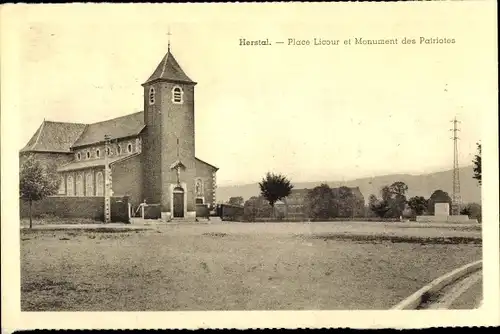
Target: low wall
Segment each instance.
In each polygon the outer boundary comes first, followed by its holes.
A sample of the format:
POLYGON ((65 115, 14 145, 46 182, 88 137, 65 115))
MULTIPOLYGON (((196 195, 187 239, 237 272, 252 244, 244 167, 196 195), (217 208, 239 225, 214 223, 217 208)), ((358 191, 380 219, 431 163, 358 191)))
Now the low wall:
MULTIPOLYGON (((85 218, 104 221, 104 197, 93 196, 91 197, 78 197, 52 196, 39 201, 32 202, 32 216, 37 217, 44 215, 50 215, 62 218, 85 218)), ((111 197, 111 215, 112 221, 119 222, 128 222, 128 198, 124 197, 111 197)), ((20 199, 20 217, 25 218, 29 217, 29 203, 20 199)))
POLYGON ((244 208, 243 206, 239 206, 227 204, 221 204, 216 207, 217 216, 221 217, 222 220, 235 221, 242 220, 243 218, 244 212, 244 208))
POLYGON ((210 213, 210 212, 207 205, 205 204, 197 204, 196 207, 196 217, 204 218, 208 218, 210 213))
POLYGON ((144 219, 160 219, 161 217, 161 205, 159 204, 149 204, 144 206, 144 219))

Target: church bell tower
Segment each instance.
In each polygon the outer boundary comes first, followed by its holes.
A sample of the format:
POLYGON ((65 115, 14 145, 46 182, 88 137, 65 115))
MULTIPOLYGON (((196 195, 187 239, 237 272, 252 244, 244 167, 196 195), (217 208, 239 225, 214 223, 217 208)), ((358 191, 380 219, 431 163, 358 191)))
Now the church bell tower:
POLYGON ((168 51, 147 81, 142 85, 144 89, 144 123, 146 127, 143 137, 143 193, 147 202, 153 204, 161 204, 162 217, 171 218, 195 217, 196 211, 194 181, 196 176, 195 157, 194 100, 194 90, 196 83, 189 78, 182 69, 172 54, 169 45, 168 51))

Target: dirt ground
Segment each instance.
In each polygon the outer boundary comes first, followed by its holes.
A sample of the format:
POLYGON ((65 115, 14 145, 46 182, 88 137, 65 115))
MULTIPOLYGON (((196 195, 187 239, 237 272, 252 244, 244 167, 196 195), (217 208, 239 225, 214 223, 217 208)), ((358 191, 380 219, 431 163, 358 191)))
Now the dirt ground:
POLYGON ((481 258, 480 230, 467 228, 418 228, 349 223, 321 224, 274 223, 260 224, 222 224, 208 225, 164 225, 144 230, 125 231, 121 229, 79 230, 21 230, 21 305, 23 311, 147 311, 188 310, 301 310, 388 309, 434 279, 458 267, 481 258))

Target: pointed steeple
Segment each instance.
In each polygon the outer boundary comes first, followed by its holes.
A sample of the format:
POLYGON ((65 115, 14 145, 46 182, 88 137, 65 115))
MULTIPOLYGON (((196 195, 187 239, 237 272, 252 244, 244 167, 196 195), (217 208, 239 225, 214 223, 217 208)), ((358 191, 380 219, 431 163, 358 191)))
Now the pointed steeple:
POLYGON ((196 82, 192 81, 186 74, 182 69, 170 51, 170 44, 169 42, 168 50, 166 54, 158 65, 154 72, 144 84, 150 83, 150 82, 163 80, 167 81, 183 83, 187 83, 196 84, 196 82))

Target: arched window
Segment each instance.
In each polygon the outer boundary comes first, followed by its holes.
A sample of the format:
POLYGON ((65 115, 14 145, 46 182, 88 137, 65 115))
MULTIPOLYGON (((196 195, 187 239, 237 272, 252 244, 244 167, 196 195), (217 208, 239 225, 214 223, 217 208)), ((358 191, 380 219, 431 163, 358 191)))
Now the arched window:
POLYGON ((98 148, 96 151, 96 157, 99 158, 100 158, 100 151, 98 148))
POLYGON ((61 176, 60 178, 60 182, 59 187, 58 194, 64 194, 65 192, 65 180, 64 176, 61 176))
POLYGON ((102 172, 98 172, 96 175, 96 196, 104 196, 104 181, 103 174, 102 172))
POLYGON ((90 159, 91 154, 90 151, 87 151, 86 155, 87 159, 90 159))
POLYGON ((91 172, 88 172, 86 175, 85 183, 86 187, 86 196, 94 196, 94 189, 93 180, 93 176, 91 172))
POLYGON ((181 88, 182 87, 176 86, 172 89, 172 102, 178 104, 182 104, 183 102, 183 92, 181 88))
POLYGON ((81 160, 81 154, 79 151, 77 154, 77 160, 81 160))
POLYGON ((155 103, 155 91, 154 87, 150 87, 149 92, 149 105, 154 105, 155 103))
POLYGON ((83 178, 82 174, 78 174, 76 178, 76 196, 84 196, 84 189, 83 178))
POLYGON ((129 143, 127 146, 127 152, 130 153, 132 152, 132 144, 129 143))
POLYGON ((67 177, 67 196, 74 196, 74 183, 73 178, 71 175, 67 177))

